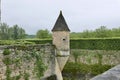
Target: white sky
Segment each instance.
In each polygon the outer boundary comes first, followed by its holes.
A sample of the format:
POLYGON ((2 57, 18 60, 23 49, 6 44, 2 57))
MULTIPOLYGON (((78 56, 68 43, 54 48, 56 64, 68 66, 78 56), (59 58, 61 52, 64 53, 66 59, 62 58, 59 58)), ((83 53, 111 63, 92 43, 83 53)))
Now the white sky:
POLYGON ((93 30, 101 26, 107 26, 107 28, 115 28, 120 27, 120 0, 2 0, 2 22, 6 22, 7 24, 11 26, 15 24, 17 24, 24 28, 28 34, 34 34, 40 29, 46 29, 51 30, 54 25, 57 18, 59 14, 59 11, 62 10, 67 23, 72 32, 81 32, 87 29, 89 30, 93 30))

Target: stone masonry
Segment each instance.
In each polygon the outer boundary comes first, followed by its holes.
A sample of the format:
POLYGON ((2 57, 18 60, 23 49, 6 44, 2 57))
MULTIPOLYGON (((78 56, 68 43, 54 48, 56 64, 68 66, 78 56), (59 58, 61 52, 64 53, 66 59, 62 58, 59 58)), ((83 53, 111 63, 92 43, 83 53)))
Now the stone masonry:
MULTIPOLYGON (((40 78, 42 79, 40 80, 45 80, 49 77, 55 75, 56 75, 57 80, 63 80, 61 72, 58 61, 57 60, 56 53, 57 55, 56 51, 57 53, 55 46, 48 44, 44 44, 46 45, 33 45, 17 46, 0 46, 0 80, 6 80, 7 77, 6 72, 7 70, 7 66, 4 62, 5 59, 8 58, 9 58, 9 59, 11 63, 9 64, 9 68, 11 72, 10 75, 11 78, 15 77, 20 76, 20 79, 18 80, 25 80, 24 77, 25 73, 29 74, 29 80, 37 80, 37 76, 35 74, 36 72, 34 71, 35 67, 35 63, 36 59, 31 55, 38 54, 42 54, 42 60, 46 67, 46 70, 44 72, 44 76, 40 78), (11 52, 10 53, 9 55, 3 55, 3 53, 5 49, 7 49, 11 52)), ((64 62, 64 58, 63 60, 60 61, 64 62)))

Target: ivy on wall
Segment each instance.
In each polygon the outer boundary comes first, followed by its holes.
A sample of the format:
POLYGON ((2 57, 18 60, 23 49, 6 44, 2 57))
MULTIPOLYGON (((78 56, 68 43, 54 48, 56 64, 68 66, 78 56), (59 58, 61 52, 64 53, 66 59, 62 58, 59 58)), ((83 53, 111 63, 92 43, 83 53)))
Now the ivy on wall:
POLYGON ((36 76, 36 77, 38 80, 43 76, 44 72, 47 68, 47 66, 43 63, 43 59, 42 55, 43 56, 45 52, 43 48, 43 50, 38 50, 38 48, 33 47, 32 49, 28 49, 31 47, 28 47, 24 45, 25 46, 21 46, 9 48, 5 48, 3 52, 3 57, 4 57, 2 61, 3 61, 3 62, 6 66, 6 70, 5 74, 6 76, 6 80, 19 80, 20 78, 24 78, 24 80, 29 80, 30 74, 29 70, 30 72, 30 69, 32 73, 33 71, 33 75, 36 76), (14 74, 14 71, 17 71, 15 70, 19 71, 19 75, 11 76, 13 71, 14 74), (32 65, 34 66, 31 66, 32 65))

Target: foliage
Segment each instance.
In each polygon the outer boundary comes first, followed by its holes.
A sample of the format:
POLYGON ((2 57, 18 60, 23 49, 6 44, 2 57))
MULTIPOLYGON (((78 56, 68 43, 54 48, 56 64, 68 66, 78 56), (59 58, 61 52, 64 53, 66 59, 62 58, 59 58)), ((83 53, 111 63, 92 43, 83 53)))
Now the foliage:
POLYGON ((108 65, 92 64, 92 65, 81 63, 76 63, 68 62, 65 66, 63 70, 63 73, 70 73, 74 74, 74 75, 78 73, 82 74, 86 74, 89 73, 95 75, 101 74, 102 73, 113 67, 114 66, 108 65))
POLYGON ((102 54, 98 53, 97 55, 98 59, 98 64, 101 65, 102 65, 102 58, 103 58, 102 54))
MULTIPOLYGON (((97 50, 120 50, 120 38, 96 38, 98 39, 94 38, 92 39, 90 38, 88 39, 71 39, 70 42, 70 48, 73 49, 82 49, 97 50)), ((0 40, 0 45, 4 45, 17 44, 35 44, 33 43, 38 44, 44 44, 48 43, 52 44, 52 40, 50 39, 28 39, 24 40, 19 40, 15 41, 11 40, 3 40, 5 41, 0 40)))
POLYGON ((0 40, 0 45, 8 45, 15 44, 16 41, 12 40, 0 40))
POLYGON ((35 43, 36 44, 44 44, 48 43, 52 44, 52 40, 50 39, 27 39, 26 41, 35 43))
POLYGON ((74 57, 76 63, 79 56, 79 52, 77 51, 74 51, 72 54, 74 57))
POLYGON ((34 70, 36 74, 37 78, 41 79, 40 78, 43 76, 45 69, 46 71, 47 66, 45 66, 44 62, 43 64, 42 56, 44 53, 44 51, 38 52, 34 50, 34 51, 31 53, 32 57, 36 58, 34 70))
POLYGON ((104 26, 101 26, 101 27, 95 30, 96 35, 95 36, 95 37, 102 38, 106 37, 110 37, 111 33, 110 35, 111 32, 104 26))
POLYGON ((36 37, 37 36, 33 35, 26 34, 26 39, 32 39, 36 37))
POLYGON ((5 72, 6 76, 6 80, 11 80, 11 79, 10 75, 12 71, 11 70, 9 66, 11 63, 11 59, 9 57, 5 57, 3 60, 3 62, 6 66, 6 74, 5 72))
MULTIPOLYGON (((83 39, 85 38, 79 39, 81 38, 77 39, 71 39, 70 42, 70 48, 73 49, 82 49, 97 50, 120 50, 120 38, 95 38, 91 39, 93 38, 89 38, 83 39)), ((28 39, 30 40, 25 40, 31 42, 38 44, 42 44, 51 43, 52 45, 52 40, 50 39, 35 39, 37 40, 31 39, 32 40, 28 39)))
POLYGON ((24 76, 24 80, 29 80, 29 75, 30 77, 29 73, 26 73, 25 71, 24 76))
POLYGON ((16 40, 17 39, 21 39, 25 38, 25 30, 21 28, 17 25, 14 25, 14 26, 10 28, 11 36, 12 39, 16 40))
POLYGON ((9 39, 9 26, 5 23, 0 23, 0 39, 6 40, 4 39, 9 39))
POLYGON ((30 44, 34 44, 34 42, 30 42, 25 40, 0 40, 0 45, 17 45, 30 44))
POLYGON ((45 71, 47 67, 43 62, 42 58, 44 54, 44 47, 42 50, 38 50, 39 48, 39 46, 35 45, 31 45, 31 48, 29 44, 28 46, 26 45, 14 45, 12 46, 6 47, 8 48, 4 50, 4 55, 3 62, 6 66, 6 72, 5 77, 6 75, 6 80, 19 80, 22 76, 24 79, 25 80, 29 80, 29 78, 30 76, 28 71, 27 70, 31 69, 30 64, 23 64, 25 63, 32 62, 34 66, 31 68, 33 68, 32 71, 34 75, 34 72, 36 76, 39 80, 41 77, 42 75, 43 77, 44 71, 45 71), (22 72, 19 72, 19 76, 10 77, 12 76, 10 76, 12 71, 21 69, 22 66, 24 66, 24 74, 22 70, 22 72), (14 49, 14 53, 13 51, 12 53, 13 54, 9 55, 10 53, 9 48, 12 49, 14 49), (13 66, 14 64, 14 66, 11 70, 11 65, 13 66), (35 60, 34 61, 34 62, 31 61, 35 60), (23 54, 25 55, 22 55, 23 54))
POLYGON ((9 55, 11 53, 9 49, 4 49, 3 54, 4 55, 9 55))
POLYGON ((3 40, 14 39, 14 40, 18 39, 22 39, 25 38, 25 30, 17 25, 12 26, 14 27, 8 27, 10 26, 5 23, 0 23, 0 39, 3 40))
POLYGON ((89 64, 95 64, 96 63, 100 65, 105 64, 109 64, 109 65, 114 63, 115 66, 116 61, 118 62, 119 62, 119 58, 118 57, 118 61, 116 56, 119 56, 119 51, 115 50, 117 51, 113 50, 108 50, 110 51, 106 50, 91 50, 77 49, 72 49, 71 52, 71 57, 72 55, 75 60, 74 62, 77 62, 89 64), (114 58, 116 58, 116 60, 115 62, 114 58), (109 56, 111 57, 108 57, 109 56), (104 61, 105 60, 107 61, 104 61), (111 62, 112 61, 114 62, 111 62))
POLYGON ((38 30, 36 34, 36 37, 40 39, 51 38, 51 36, 50 32, 46 29, 47 30, 38 30))
POLYGON ((105 38, 101 39, 99 38, 97 39, 74 39, 70 40, 70 48, 73 49, 83 49, 96 50, 120 50, 120 38, 105 38))
POLYGON ((22 75, 17 75, 19 76, 15 76, 10 79, 12 80, 20 80, 21 76, 22 75))
POLYGON ((16 40, 14 44, 16 44, 20 45, 18 44, 23 45, 29 44, 33 44, 35 43, 24 40, 16 40))
POLYGON ((3 61, 6 66, 11 64, 11 59, 8 57, 7 57, 3 59, 3 61))
POLYGON ((116 37, 120 37, 120 27, 118 28, 109 29, 105 26, 101 26, 95 30, 86 30, 82 32, 73 32, 70 34, 70 38, 74 39, 75 38, 109 38, 116 37))
POLYGON ((11 75, 11 70, 7 64, 6 73, 6 80, 11 80, 10 73, 11 75))

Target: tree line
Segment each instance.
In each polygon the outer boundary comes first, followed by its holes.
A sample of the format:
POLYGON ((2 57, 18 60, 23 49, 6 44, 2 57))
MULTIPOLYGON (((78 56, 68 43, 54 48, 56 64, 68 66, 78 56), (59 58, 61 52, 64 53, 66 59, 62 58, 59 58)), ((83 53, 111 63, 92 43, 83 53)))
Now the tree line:
POLYGON ((25 34, 25 30, 17 25, 14 25, 11 27, 5 23, 0 23, 0 40, 12 40, 21 39, 25 38, 26 32, 25 34))
POLYGON ((100 26, 100 27, 94 30, 86 30, 82 32, 72 32, 70 35, 71 38, 109 38, 116 37, 120 37, 120 26, 119 28, 115 28, 109 29, 105 26, 100 26))
MULTIPOLYGON (((43 30, 43 29, 38 30, 35 35, 31 35, 27 34, 26 33, 24 29, 17 25, 14 25, 11 27, 5 23, 1 23, 0 26, 0 40, 8 40, 12 39, 14 40, 18 39, 31 38, 47 39, 51 39, 52 37, 52 35, 50 31, 46 29, 43 30)), ((86 30, 82 32, 71 32, 70 34, 70 38, 109 38, 116 37, 120 37, 120 26, 119 28, 115 28, 109 29, 105 26, 100 26, 100 27, 94 30, 86 30)))
MULTIPOLYGON (((105 26, 100 26, 100 27, 94 30, 86 30, 82 32, 71 32, 70 34, 70 38, 107 38, 120 37, 120 26, 119 28, 115 28, 109 29, 105 26)), ((51 38, 51 34, 47 29, 45 30, 38 30, 38 31, 36 35, 37 38, 41 38, 42 39, 47 38, 51 38)))
POLYGON ((20 39, 31 38, 35 38, 44 39, 48 38, 46 39, 51 38, 51 32, 50 34, 49 30, 45 29, 46 30, 42 30, 42 29, 37 31, 35 35, 30 35, 25 33, 27 32, 21 27, 16 24, 17 25, 14 25, 11 27, 5 23, 0 23, 0 40, 13 40, 20 39))

